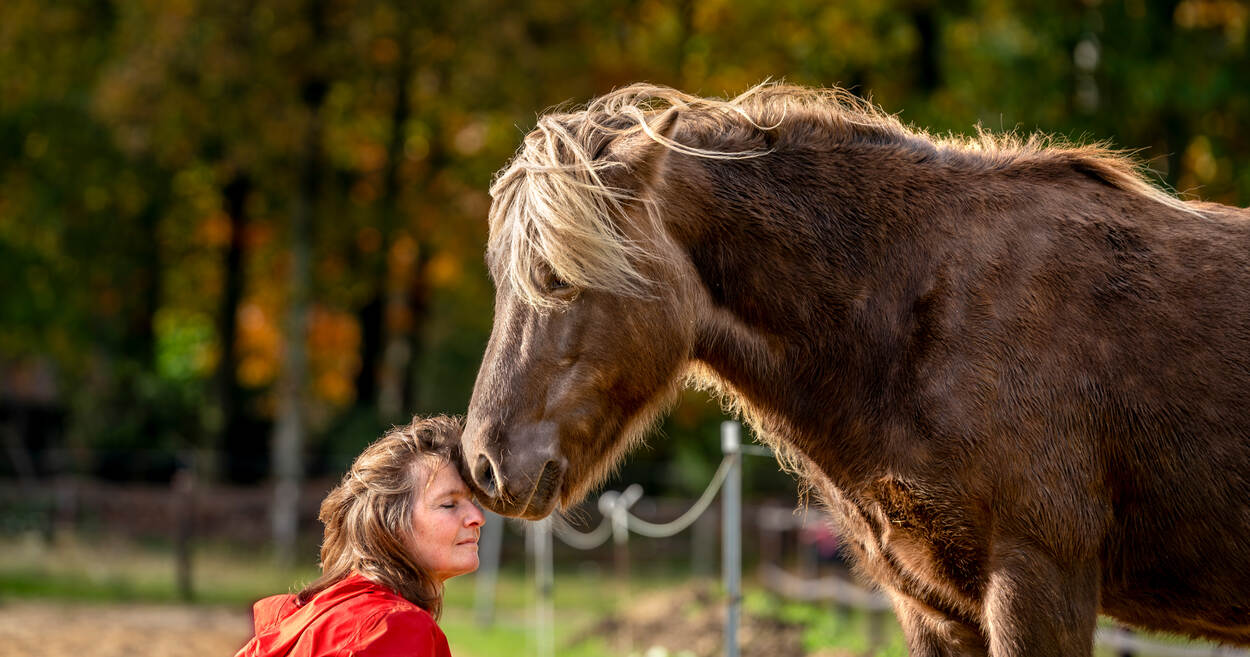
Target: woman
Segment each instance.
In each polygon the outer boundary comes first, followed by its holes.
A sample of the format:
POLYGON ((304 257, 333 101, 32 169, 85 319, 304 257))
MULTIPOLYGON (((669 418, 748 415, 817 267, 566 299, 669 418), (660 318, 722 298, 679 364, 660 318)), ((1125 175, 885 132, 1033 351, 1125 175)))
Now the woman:
POLYGON ((272 596, 254 605, 256 635, 235 657, 404 656, 421 657, 450 657, 446 638, 435 622, 440 616, 444 581, 478 568, 477 541, 483 517, 458 471, 460 422, 438 415, 393 430, 364 450, 340 483, 322 502, 319 517, 325 526, 321 557, 322 576, 297 594, 272 596))

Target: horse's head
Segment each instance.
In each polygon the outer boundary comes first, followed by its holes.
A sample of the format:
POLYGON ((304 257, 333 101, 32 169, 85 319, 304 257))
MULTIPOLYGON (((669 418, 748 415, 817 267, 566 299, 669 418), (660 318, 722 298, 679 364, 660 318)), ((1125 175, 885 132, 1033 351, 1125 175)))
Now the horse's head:
POLYGON ((539 518, 584 496, 673 396, 690 355, 695 334, 691 305, 694 282, 684 255, 666 235, 650 193, 669 150, 664 146, 678 119, 675 109, 657 118, 640 116, 633 124, 602 125, 590 115, 545 117, 492 188, 491 233, 487 259, 496 287, 494 326, 470 403, 463 445, 472 484, 485 506, 505 515, 539 518))

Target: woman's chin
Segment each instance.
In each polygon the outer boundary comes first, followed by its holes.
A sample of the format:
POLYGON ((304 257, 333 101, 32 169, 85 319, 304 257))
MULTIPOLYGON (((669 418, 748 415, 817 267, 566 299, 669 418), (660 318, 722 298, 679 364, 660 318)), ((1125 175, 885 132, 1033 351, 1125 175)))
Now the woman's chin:
POLYGON ((479 566, 479 561, 475 553, 471 561, 467 559, 446 579, 471 573, 477 570, 479 566))

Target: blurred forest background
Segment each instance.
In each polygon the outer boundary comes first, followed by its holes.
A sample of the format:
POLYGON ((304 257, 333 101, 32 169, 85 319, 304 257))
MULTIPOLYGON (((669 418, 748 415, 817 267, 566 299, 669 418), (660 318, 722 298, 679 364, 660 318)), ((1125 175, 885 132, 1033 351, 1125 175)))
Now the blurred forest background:
MULTIPOLYGON (((765 79, 846 88, 934 132, 1042 131, 1139 151, 1162 185, 1209 200, 1245 206, 1250 199, 1250 7, 1241 0, 913 0, 821 2, 797 0, 456 0, 5 0, 0 8, 0 438, 0 478, 27 489, 64 476, 166 485, 182 469, 207 482, 298 490, 300 481, 336 477, 365 444, 414 413, 464 412, 492 319, 492 288, 483 266, 489 182, 543 110, 645 79, 702 95, 734 95, 765 79)), ((663 438, 630 459, 621 479, 645 483, 649 493, 693 494, 702 489, 718 459, 717 404, 692 392, 666 421, 663 438)), ((274 498, 293 514, 290 494, 274 498)), ((765 472, 754 489, 776 485, 765 472)))

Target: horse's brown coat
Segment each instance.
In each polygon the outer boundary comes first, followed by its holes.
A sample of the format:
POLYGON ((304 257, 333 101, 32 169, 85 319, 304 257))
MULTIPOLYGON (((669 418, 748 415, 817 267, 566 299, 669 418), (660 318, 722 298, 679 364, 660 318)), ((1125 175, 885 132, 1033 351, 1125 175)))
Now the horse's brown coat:
MULTIPOLYGON (((587 285, 570 289, 543 272, 565 305, 547 312, 520 301, 492 252, 498 288, 494 330, 470 407, 464 447, 470 473, 486 503, 505 513, 535 516, 578 498, 611 466, 692 369, 730 395, 765 439, 790 452, 837 519, 864 572, 891 594, 914 655, 1088 655, 1097 610, 1141 626, 1250 645, 1250 212, 1209 203, 1181 204, 1146 189, 1124 159, 1094 148, 1051 148, 987 141, 980 150, 935 141, 836 103, 792 106, 780 121, 767 107, 805 91, 772 87, 742 106, 756 125, 690 103, 652 127, 683 145, 723 152, 769 150, 756 158, 714 159, 673 152, 640 135, 583 130, 594 151, 632 166, 607 182, 634 190, 658 209, 664 234, 657 236, 634 203, 621 219, 620 231, 658 255, 637 265, 656 282, 656 295, 642 299, 587 285)), ((557 118, 570 126, 596 118, 593 111, 557 118)))

